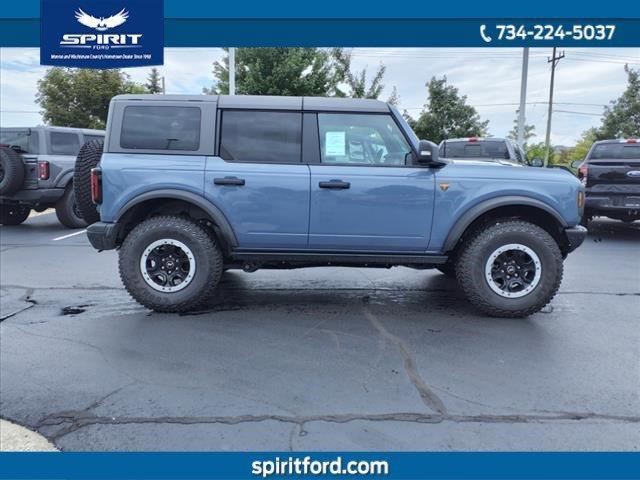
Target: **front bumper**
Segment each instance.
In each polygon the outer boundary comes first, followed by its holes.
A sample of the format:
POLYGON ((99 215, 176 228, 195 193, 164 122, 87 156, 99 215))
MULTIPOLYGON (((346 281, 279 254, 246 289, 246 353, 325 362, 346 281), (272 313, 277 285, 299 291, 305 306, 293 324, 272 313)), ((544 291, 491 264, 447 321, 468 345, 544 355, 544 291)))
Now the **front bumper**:
POLYGON ((584 241, 586 237, 588 232, 586 228, 582 226, 577 226, 573 227, 569 227, 564 230, 568 245, 567 254, 573 251, 581 245, 584 241))
POLYGON ((117 246, 118 235, 120 230, 120 225, 113 223, 97 222, 87 227, 87 236, 92 246, 99 251, 115 249, 117 246))

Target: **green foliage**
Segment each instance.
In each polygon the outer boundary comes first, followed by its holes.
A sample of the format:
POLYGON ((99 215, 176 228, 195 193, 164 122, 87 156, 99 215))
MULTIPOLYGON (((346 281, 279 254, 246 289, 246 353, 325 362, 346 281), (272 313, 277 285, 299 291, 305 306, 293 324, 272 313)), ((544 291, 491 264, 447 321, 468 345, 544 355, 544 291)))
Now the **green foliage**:
POLYGON ((358 72, 351 71, 351 52, 347 50, 335 47, 332 51, 332 55, 337 64, 338 71, 347 87, 347 92, 339 91, 337 96, 345 96, 355 98, 361 98, 378 99, 384 87, 383 80, 386 68, 382 63, 375 72, 370 83, 367 82, 367 69, 365 68, 358 72))
MULTIPOLYGON (((535 125, 529 125, 525 124, 524 127, 523 138, 524 136, 524 146, 525 150, 528 143, 532 138, 536 136, 535 129, 535 125)), ((513 122, 514 124, 512 130, 508 133, 507 138, 517 142, 518 121, 519 109, 516 109, 516 117, 513 122)))
MULTIPOLYGON (((331 96, 341 93, 337 86, 344 80, 345 73, 330 51, 316 48, 238 48, 235 55, 236 65, 236 93, 254 95, 331 96)), ((229 94, 229 59, 227 53, 222 60, 214 63, 213 68, 215 83, 211 88, 203 88, 203 94, 229 94)))
POLYGON ((145 83, 145 87, 148 93, 153 94, 162 93, 162 89, 161 78, 158 69, 154 67, 151 70, 147 78, 147 82, 145 83))
POLYGON ((427 83, 428 97, 428 102, 417 120, 410 123, 418 137, 438 143, 446 138, 450 138, 474 136, 486 136, 487 132, 488 121, 482 121, 474 107, 466 104, 466 95, 460 96, 457 88, 447 83, 447 77, 438 78, 434 77, 427 83))
MULTIPOLYGON (((546 147, 544 142, 539 142, 534 144, 527 144, 525 147, 525 153, 528 160, 530 161, 536 158, 545 159, 546 147)), ((550 147, 553 149, 553 146, 550 147)))
POLYGON ((105 127, 108 111, 109 102, 113 96, 126 93, 145 93, 146 89, 142 86, 134 83, 130 80, 129 76, 120 70, 104 70, 57 68, 51 68, 46 73, 44 77, 38 81, 38 91, 36 95, 36 101, 43 109, 42 114, 45 122, 52 125, 61 126, 101 129, 105 127))
POLYGON ((570 163, 576 160, 583 160, 586 156, 593 143, 597 140, 597 131, 594 127, 583 132, 581 139, 578 142, 568 153, 568 159, 569 163, 570 163))
POLYGON ((640 70, 633 70, 625 64, 625 71, 628 77, 628 83, 627 88, 617 100, 611 102, 611 106, 606 108, 603 120, 602 125, 597 132, 597 139, 634 138, 640 137, 640 70))

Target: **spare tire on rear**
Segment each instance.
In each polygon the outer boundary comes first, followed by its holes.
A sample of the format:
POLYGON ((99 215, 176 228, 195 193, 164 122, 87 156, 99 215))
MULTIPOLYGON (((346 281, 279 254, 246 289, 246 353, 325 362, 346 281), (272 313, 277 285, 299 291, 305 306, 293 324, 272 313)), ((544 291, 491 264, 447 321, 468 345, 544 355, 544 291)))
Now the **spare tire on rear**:
POLYGON ((103 140, 91 140, 83 145, 78 154, 75 165, 73 183, 73 187, 75 194, 75 198, 76 206, 83 218, 88 224, 92 224, 100 220, 99 212, 92 200, 91 191, 91 180, 90 178, 91 170, 97 166, 103 153, 103 140))
POLYGON ((2 146, 4 147, 0 147, 0 195, 10 195, 18 191, 23 185, 25 173, 24 168, 24 164, 20 155, 20 154, 11 148, 2 146))

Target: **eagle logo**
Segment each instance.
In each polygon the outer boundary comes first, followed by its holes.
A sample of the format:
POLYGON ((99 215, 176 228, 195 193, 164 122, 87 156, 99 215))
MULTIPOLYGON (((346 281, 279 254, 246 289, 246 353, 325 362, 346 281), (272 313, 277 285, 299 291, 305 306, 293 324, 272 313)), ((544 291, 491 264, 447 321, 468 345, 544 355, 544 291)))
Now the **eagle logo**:
POLYGON ((86 13, 80 8, 75 13, 75 17, 79 23, 86 26, 94 29, 98 31, 105 31, 123 24, 127 21, 129 14, 124 8, 119 12, 107 18, 103 17, 96 18, 86 13))

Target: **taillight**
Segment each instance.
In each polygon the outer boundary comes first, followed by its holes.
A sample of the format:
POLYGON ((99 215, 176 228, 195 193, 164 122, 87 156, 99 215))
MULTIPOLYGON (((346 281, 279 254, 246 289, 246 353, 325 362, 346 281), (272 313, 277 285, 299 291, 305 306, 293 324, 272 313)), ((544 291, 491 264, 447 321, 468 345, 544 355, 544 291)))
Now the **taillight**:
POLYGON ((629 139, 627 139, 626 143, 633 143, 633 144, 637 143, 637 139, 631 138, 629 139))
POLYGON ((587 182, 588 172, 588 167, 587 163, 583 163, 579 166, 578 171, 578 177, 581 182, 586 186, 587 182))
POLYGON ((38 175, 40 180, 48 180, 50 177, 50 166, 48 161, 39 161, 38 164, 38 175))
POLYGON ((102 181, 101 175, 102 177, 100 168, 93 168, 91 171, 90 184, 91 182, 91 195, 93 203, 98 204, 102 202, 101 179, 102 181))
POLYGON ((477 142, 478 140, 478 138, 476 137, 470 137, 469 139, 468 137, 468 142, 477 142))

